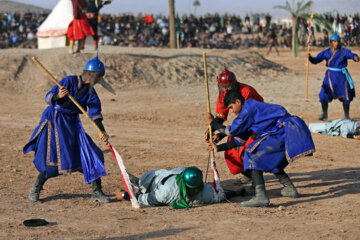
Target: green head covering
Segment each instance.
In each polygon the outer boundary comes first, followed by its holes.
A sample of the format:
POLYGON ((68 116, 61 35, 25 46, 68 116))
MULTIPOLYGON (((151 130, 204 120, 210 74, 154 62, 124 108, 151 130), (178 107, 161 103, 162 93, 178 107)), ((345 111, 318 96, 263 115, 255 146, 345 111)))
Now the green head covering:
POLYGON ((203 187, 202 172, 198 168, 194 167, 188 167, 180 174, 176 177, 176 180, 178 184, 179 189, 180 201, 171 203, 171 206, 175 209, 189 208, 190 207, 186 200, 187 193, 186 190, 187 187, 191 189, 201 188, 203 187))

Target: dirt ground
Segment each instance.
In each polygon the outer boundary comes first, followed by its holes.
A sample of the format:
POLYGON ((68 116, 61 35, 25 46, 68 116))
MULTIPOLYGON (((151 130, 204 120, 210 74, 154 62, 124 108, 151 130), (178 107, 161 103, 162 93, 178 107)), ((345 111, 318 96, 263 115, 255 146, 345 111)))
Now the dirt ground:
MULTIPOLYGON (((265 174, 266 185, 272 205, 268 208, 243 208, 240 203, 251 198, 238 196, 220 204, 195 207, 183 210, 172 210, 169 206, 146 208, 135 210, 128 201, 116 201, 114 191, 123 187, 118 167, 111 153, 99 140, 96 131, 86 118, 81 117, 85 130, 104 151, 107 176, 103 178, 103 191, 112 198, 111 203, 105 204, 91 202, 91 186, 85 184, 81 173, 60 176, 47 181, 41 194, 39 202, 33 203, 27 198, 29 189, 38 174, 32 162, 34 153, 23 154, 22 149, 29 139, 46 106, 44 100, 45 95, 52 85, 46 75, 29 59, 34 55, 59 79, 68 74, 79 74, 87 59, 94 57, 94 51, 88 50, 84 55, 70 55, 65 48, 53 50, 0 50, 0 100, 1 104, 0 123, 1 130, 0 137, 0 239, 257 239, 360 239, 360 154, 359 141, 317 134, 312 134, 317 152, 311 157, 302 158, 289 165, 286 169, 300 193, 300 197, 296 199, 281 198, 279 194, 281 186, 272 174, 265 174), (44 218, 51 224, 46 226, 30 228, 24 226, 23 221, 30 218, 44 218)), ((205 130, 206 94, 203 75, 202 49, 185 49, 179 50, 103 47, 101 59, 106 59, 107 78, 117 92, 115 97, 97 85, 97 91, 102 101, 105 128, 111 137, 110 141, 117 149, 124 160, 128 171, 136 175, 158 168, 171 168, 196 165, 206 173, 208 153, 202 136, 205 130)), ((207 50, 210 87, 211 107, 214 112, 217 93, 216 74, 222 70, 224 61, 236 74, 239 81, 252 85, 264 98, 266 102, 281 104, 291 113, 302 117, 307 123, 316 122, 321 109, 317 97, 325 69, 324 63, 310 66, 309 83, 309 99, 305 101, 306 63, 304 49, 300 58, 294 58, 288 49, 282 49, 278 57, 274 51, 264 58, 267 49, 248 51, 207 50)), ((233 189, 240 187, 239 175, 231 175, 221 153, 216 153, 217 164, 223 186, 233 189)), ((356 88, 360 89, 360 65, 351 61, 348 66, 356 88)), ((341 102, 335 101, 329 105, 329 119, 343 118, 341 102)), ((352 103, 350 114, 353 119, 360 120, 360 102, 357 97, 352 103)), ((323 49, 314 49, 314 55, 323 49)), ((350 49, 359 54, 360 49, 350 49)), ((212 179, 209 173, 207 180, 212 179)))

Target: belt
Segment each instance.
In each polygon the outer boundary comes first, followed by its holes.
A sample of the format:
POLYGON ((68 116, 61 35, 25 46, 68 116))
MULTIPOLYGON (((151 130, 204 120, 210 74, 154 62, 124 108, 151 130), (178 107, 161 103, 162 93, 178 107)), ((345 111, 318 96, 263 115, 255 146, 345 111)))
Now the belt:
POLYGON ((345 75, 350 86, 350 89, 354 89, 353 81, 349 73, 348 74, 348 70, 345 68, 336 68, 328 67, 328 70, 333 71, 340 71, 345 75))
POLYGON ((274 126, 268 130, 262 133, 258 138, 262 138, 270 134, 273 134, 274 133, 283 127, 286 123, 286 121, 292 116, 286 116, 288 117, 283 117, 278 119, 275 126, 274 126))
POLYGON ((95 13, 86 13, 87 18, 96 18, 97 16, 97 14, 95 13))

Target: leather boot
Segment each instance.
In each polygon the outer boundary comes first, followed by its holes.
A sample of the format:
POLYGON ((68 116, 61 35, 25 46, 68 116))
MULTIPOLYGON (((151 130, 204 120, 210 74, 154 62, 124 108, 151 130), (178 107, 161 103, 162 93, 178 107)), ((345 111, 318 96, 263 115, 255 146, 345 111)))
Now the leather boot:
POLYGON ((92 190, 93 190, 91 199, 95 202, 96 201, 106 203, 110 202, 110 201, 109 197, 104 194, 102 190, 101 182, 101 178, 99 178, 92 182, 92 190))
POLYGON ((281 191, 281 195, 285 197, 293 198, 297 198, 298 197, 298 193, 295 187, 287 174, 283 171, 279 173, 276 173, 275 175, 279 181, 284 187, 281 191))
POLYGON ((34 184, 30 189, 28 198, 32 201, 35 202, 37 202, 39 199, 40 192, 43 188, 43 186, 47 179, 46 179, 44 175, 40 173, 37 178, 34 184))
POLYGON ((350 104, 344 104, 343 102, 344 117, 346 119, 350 119, 349 112, 350 108, 350 104))
POLYGON ((318 120, 327 120, 328 116, 328 103, 326 102, 321 102, 322 109, 322 113, 318 118, 318 120))
POLYGON ((242 206, 247 207, 268 207, 269 205, 269 199, 266 194, 265 185, 264 181, 263 174, 261 171, 257 170, 251 170, 251 174, 253 182, 255 186, 255 197, 254 197, 248 201, 242 202, 242 206))
POLYGON ((240 177, 240 182, 243 184, 252 184, 252 180, 251 173, 249 170, 246 171, 241 174, 244 175, 240 177))
POLYGON ((135 185, 135 186, 139 188, 139 178, 135 176, 128 172, 129 178, 131 183, 135 185))

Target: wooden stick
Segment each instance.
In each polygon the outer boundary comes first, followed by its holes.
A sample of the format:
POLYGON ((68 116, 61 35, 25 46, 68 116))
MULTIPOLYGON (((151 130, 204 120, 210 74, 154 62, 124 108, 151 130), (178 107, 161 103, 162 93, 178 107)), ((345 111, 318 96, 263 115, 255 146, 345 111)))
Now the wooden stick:
MULTIPOLYGON (((90 121, 99 133, 102 134, 102 132, 92 119, 90 117, 87 113, 75 99, 69 94, 66 95, 70 98, 70 99, 80 110, 90 121)), ((51 78, 54 83, 60 87, 62 87, 62 86, 52 75, 35 57, 32 57, 32 59, 47 75, 51 78)))
MULTIPOLYGON (((207 112, 211 113, 210 106, 209 88, 208 83, 207 71, 206 54, 207 53, 203 52, 204 70, 204 75, 206 88, 207 102, 207 112)), ((210 143, 213 143, 212 133, 212 129, 210 123, 209 126, 209 137, 210 143)), ((211 152, 211 156, 213 159, 215 158, 214 151, 213 149, 211 152)))

